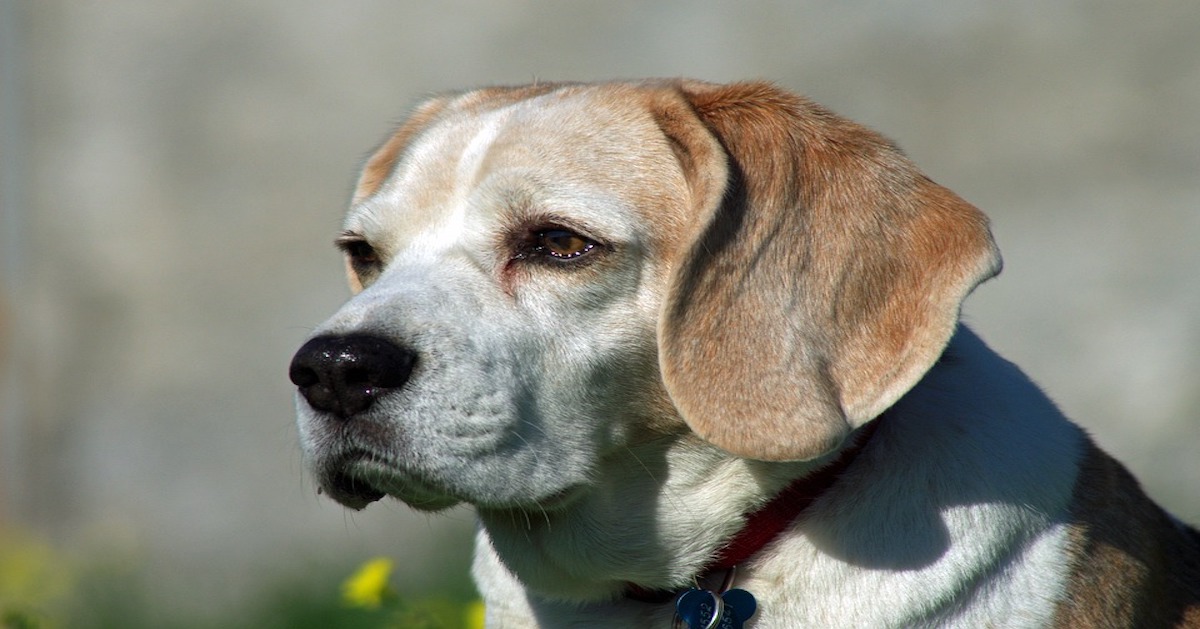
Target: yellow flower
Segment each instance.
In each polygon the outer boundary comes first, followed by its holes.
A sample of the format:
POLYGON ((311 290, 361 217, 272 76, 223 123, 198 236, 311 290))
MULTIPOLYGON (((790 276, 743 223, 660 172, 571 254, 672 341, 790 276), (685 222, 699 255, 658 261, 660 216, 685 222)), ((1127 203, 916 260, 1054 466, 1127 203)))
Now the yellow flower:
POLYGON ((392 559, 381 557, 369 560, 359 567, 357 571, 344 581, 341 587, 342 600, 347 606, 371 609, 377 609, 389 598, 395 595, 389 587, 389 580, 393 567, 392 559))

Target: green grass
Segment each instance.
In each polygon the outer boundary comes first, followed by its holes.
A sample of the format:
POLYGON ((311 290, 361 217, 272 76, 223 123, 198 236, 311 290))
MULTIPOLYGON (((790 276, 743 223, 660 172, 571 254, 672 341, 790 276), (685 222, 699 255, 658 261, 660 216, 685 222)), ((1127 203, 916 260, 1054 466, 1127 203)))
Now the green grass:
POLYGON ((28 535, 18 535, 0 530, 0 629, 456 629, 477 629, 482 627, 479 604, 464 567, 451 560, 445 571, 432 575, 419 594, 401 593, 393 586, 389 560, 385 558, 365 559, 360 568, 332 567, 260 583, 246 606, 208 612, 202 620, 153 599, 139 565, 128 557, 82 558, 69 556, 28 535))

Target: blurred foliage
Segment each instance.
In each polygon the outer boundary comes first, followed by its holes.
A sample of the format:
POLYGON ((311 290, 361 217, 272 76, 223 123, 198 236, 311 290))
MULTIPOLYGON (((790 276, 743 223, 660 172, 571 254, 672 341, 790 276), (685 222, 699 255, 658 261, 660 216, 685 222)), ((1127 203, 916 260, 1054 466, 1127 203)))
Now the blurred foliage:
POLYGON ((398 593, 391 583, 393 562, 387 558, 371 558, 349 573, 331 567, 326 574, 306 574, 303 581, 296 579, 264 583, 247 609, 231 609, 200 620, 153 605, 134 559, 127 556, 90 557, 85 562, 51 546, 33 536, 0 529, 0 629, 143 629, 210 629, 482 629, 482 608, 464 574, 458 583, 435 581, 439 593, 411 598, 398 593))
POLYGON ((63 626, 52 612, 63 607, 72 589, 72 570, 66 558, 44 543, 32 536, 15 531, 0 528, 0 624, 5 629, 49 628, 63 626))

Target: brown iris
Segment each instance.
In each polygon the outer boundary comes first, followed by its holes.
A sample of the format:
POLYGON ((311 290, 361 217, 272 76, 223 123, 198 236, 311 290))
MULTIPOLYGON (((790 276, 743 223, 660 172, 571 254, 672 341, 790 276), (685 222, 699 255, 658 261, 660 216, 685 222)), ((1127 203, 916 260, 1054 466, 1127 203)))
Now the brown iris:
POLYGON ((535 234, 535 251, 557 259, 572 259, 584 255, 595 247, 596 243, 580 235, 568 230, 555 228, 541 231, 535 234))

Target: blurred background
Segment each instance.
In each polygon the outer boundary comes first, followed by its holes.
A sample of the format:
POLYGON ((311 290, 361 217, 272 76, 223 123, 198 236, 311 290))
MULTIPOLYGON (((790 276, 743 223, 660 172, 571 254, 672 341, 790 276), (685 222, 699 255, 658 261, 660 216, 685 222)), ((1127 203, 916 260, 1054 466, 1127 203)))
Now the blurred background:
POLYGON ((1139 475, 1151 495, 1188 520, 1200 523, 1200 26, 1200 4, 1193 0, 1091 1, 661 1, 397 0, 326 2, 0 0, 0 613, 73 626, 301 626, 282 611, 337 598, 337 582, 372 555, 394 558, 393 588, 403 597, 466 602, 472 516, 467 510, 429 517, 386 502, 354 514, 317 495, 298 452, 286 366, 293 351, 348 295, 333 245, 358 164, 414 101, 435 90, 545 80, 686 75, 716 81, 771 78, 892 137, 933 177, 989 213, 1006 261, 1004 274, 975 291, 964 312, 981 335, 1040 382, 1066 411, 1139 475))

